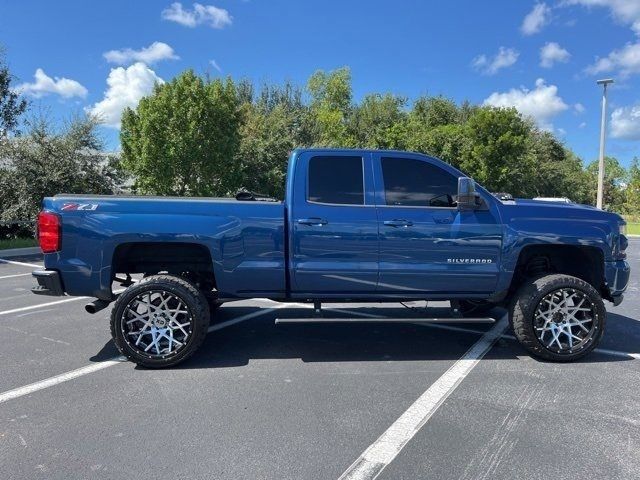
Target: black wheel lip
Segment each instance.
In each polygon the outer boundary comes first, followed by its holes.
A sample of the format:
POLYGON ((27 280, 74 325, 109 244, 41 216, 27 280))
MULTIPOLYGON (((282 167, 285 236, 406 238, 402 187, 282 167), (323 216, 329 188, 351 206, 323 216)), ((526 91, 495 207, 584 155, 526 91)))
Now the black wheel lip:
POLYGON ((142 290, 134 290, 129 293, 130 298, 125 298, 127 302, 123 304, 122 309, 118 317, 119 329, 122 335, 122 339, 125 345, 134 355, 143 357, 147 360, 159 362, 172 360, 186 350, 193 338, 195 325, 193 313, 191 308, 186 300, 178 293, 170 286, 166 286, 159 288, 155 286, 151 288, 142 290), (180 299, 188 311, 191 327, 190 334, 187 340, 183 345, 173 352, 168 354, 150 354, 138 348, 129 342, 127 333, 124 329, 125 325, 124 315, 131 302, 140 296, 154 293, 168 293, 180 299))

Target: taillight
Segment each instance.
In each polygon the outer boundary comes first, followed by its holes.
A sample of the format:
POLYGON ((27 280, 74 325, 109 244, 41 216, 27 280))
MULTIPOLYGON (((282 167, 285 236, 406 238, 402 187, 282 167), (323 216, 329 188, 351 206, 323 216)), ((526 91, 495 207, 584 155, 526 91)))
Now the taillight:
POLYGON ((45 253, 52 253, 60 250, 61 238, 60 217, 56 214, 48 212, 40 212, 38 216, 37 227, 39 244, 44 254, 45 253))

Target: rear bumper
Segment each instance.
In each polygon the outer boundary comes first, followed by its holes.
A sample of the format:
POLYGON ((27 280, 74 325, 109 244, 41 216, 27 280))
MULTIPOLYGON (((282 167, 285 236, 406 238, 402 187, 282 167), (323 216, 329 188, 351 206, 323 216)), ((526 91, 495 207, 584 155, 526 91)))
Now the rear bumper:
POLYGON ((39 284, 31 289, 32 293, 40 295, 60 296, 64 296, 64 291, 59 273, 54 270, 48 270, 37 270, 32 272, 33 276, 39 284))
POLYGON ((626 290, 630 276, 630 267, 627 261, 623 260, 619 260, 611 262, 605 262, 605 274, 607 282, 607 286, 609 291, 610 299, 616 305, 620 304, 622 300, 624 291, 626 290))

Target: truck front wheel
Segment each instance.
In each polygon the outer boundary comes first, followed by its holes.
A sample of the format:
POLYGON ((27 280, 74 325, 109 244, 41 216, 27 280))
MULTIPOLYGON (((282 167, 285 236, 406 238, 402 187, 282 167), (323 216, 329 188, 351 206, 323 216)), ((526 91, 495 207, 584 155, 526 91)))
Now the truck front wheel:
POLYGON ((210 315, 207 300, 201 291, 194 285, 183 278, 171 275, 150 275, 130 287, 118 297, 113 308, 111 318, 111 331, 114 342, 123 355, 139 365, 149 368, 160 368, 173 366, 187 359, 198 349, 206 337, 210 315))
POLYGON ((586 355, 595 348, 603 335, 606 316, 606 310, 600 294, 588 283, 578 278, 561 274, 554 274, 539 278, 523 285, 516 294, 511 304, 510 317, 514 332, 520 343, 535 356, 548 360, 563 362, 576 360, 586 355))

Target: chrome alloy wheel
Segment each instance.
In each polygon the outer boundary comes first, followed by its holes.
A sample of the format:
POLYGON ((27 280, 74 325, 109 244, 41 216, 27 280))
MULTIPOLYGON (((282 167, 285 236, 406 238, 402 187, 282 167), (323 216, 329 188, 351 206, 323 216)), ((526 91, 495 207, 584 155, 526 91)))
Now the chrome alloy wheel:
POLYGON ((581 350, 587 346, 592 339, 598 327, 594 321, 597 314, 595 306, 585 292, 572 288, 562 288, 551 292, 541 299, 534 314, 534 327, 539 342, 547 349, 557 354, 570 354, 581 350))
POLYGON ((177 295, 161 290, 153 290, 144 292, 130 300, 125 308, 121 325, 124 339, 131 348, 150 358, 166 358, 179 352, 187 343, 193 331, 193 324, 191 312, 187 306, 177 295))

